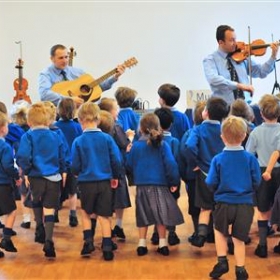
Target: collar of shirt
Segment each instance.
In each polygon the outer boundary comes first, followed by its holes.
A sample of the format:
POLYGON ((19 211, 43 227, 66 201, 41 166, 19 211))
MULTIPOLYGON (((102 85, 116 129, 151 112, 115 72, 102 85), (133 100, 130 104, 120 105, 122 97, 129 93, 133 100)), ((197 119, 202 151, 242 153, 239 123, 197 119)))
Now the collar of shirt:
POLYGON ((215 124, 219 124, 221 123, 217 120, 204 120, 203 123, 208 123, 215 124))
POLYGON ((230 147, 228 146, 224 148, 224 151, 237 151, 244 150, 244 147, 242 146, 232 146, 230 147))
POLYGON ((163 135, 166 136, 172 136, 170 131, 163 131, 163 135))
POLYGON ((60 75, 62 70, 64 70, 67 75, 68 72, 68 67, 66 67, 63 69, 56 68, 53 64, 52 66, 51 66, 55 74, 60 75))
POLYGON ((125 107, 127 108, 120 108, 119 111, 132 110, 130 111, 134 110, 130 107, 125 107))
POLYGON ((97 128, 87 128, 82 131, 84 132, 101 132, 101 129, 97 128))
POLYGON ((33 130, 44 129, 48 130, 50 128, 46 126, 36 126, 29 129, 33 130))
POLYGON ((220 56, 222 56, 225 60, 229 54, 229 53, 224 52, 224 51, 219 48, 218 47, 218 52, 220 56))
POLYGON ((5 138, 4 137, 0 137, 0 141, 1 140, 5 142, 5 138))

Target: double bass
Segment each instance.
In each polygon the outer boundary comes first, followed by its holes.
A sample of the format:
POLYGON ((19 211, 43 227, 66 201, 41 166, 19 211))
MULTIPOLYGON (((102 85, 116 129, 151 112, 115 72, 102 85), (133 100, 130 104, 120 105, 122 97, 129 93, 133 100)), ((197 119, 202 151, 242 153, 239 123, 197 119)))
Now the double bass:
MULTIPOLYGON (((14 89, 16 92, 16 94, 13 99, 13 104, 19 100, 24 100, 31 104, 32 103, 30 97, 27 93, 28 85, 28 81, 24 78, 23 77, 23 60, 20 58, 19 57, 17 65, 14 67, 18 69, 18 78, 15 79, 13 85, 14 85, 14 89)), ((15 43, 20 43, 20 48, 21 46, 21 41, 15 43)))

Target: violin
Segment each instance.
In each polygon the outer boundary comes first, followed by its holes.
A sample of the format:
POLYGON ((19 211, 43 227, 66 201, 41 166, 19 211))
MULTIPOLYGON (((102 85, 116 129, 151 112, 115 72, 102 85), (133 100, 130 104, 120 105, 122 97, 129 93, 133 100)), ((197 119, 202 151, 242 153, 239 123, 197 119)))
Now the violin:
POLYGON ((69 55, 69 59, 68 64, 69 66, 73 66, 73 59, 75 55, 76 57, 76 50, 75 52, 73 47, 70 47, 70 52, 68 53, 69 55))
POLYGON ((258 40, 254 40, 251 44, 246 44, 243 42, 237 42, 236 50, 231 54, 232 59, 238 63, 244 61, 249 55, 262 56, 266 53, 266 49, 272 44, 266 44, 264 40, 260 39, 256 39, 258 40))
POLYGON ((13 99, 13 103, 14 103, 19 100, 24 100, 31 104, 32 103, 29 95, 27 95, 26 91, 28 87, 28 81, 24 78, 23 77, 23 63, 22 59, 18 59, 18 64, 14 67, 17 68, 19 70, 18 77, 19 78, 15 79, 13 85, 14 85, 14 89, 16 92, 16 94, 13 99))

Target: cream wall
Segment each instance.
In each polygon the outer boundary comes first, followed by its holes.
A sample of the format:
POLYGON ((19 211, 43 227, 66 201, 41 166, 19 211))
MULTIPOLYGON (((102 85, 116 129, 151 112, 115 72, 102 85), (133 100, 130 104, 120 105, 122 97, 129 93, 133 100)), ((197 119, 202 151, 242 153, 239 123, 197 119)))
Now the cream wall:
MULTIPOLYGON (((103 94, 112 97, 117 86, 128 86, 138 90, 138 97, 149 101, 151 109, 158 106, 157 88, 163 83, 173 83, 181 88, 182 95, 178 105, 179 109, 184 110, 186 105, 185 91, 193 89, 205 89, 209 88, 202 69, 202 61, 204 57, 216 49, 215 31, 217 26, 221 24, 228 24, 235 28, 238 40, 248 42, 248 25, 251 29, 251 40, 260 38, 271 43, 271 33, 276 40, 280 38, 279 19, 280 3, 274 2, 257 3, 196 1, 192 2, 173 1, 167 2, 158 1, 148 2, 102 1, 88 2, 84 1, 32 2, 0 2, 0 26, 1 30, 0 73, 1 78, 0 87, 1 100, 10 106, 14 95, 13 82, 18 74, 15 67, 19 54, 19 46, 14 42, 22 40, 24 67, 24 76, 29 82, 28 93, 34 102, 39 100, 37 89, 37 81, 38 73, 50 63, 49 56, 49 50, 52 45, 60 43, 69 47, 74 46, 77 51, 77 56, 74 60, 74 65, 83 69, 97 78, 112 69, 118 64, 130 57, 135 56, 139 62, 137 66, 127 71, 113 89, 103 94)), ((264 80, 253 79, 253 84, 256 88, 255 101, 262 93, 271 93, 274 83, 274 72, 264 80)), ((260 62, 267 59, 271 53, 269 48, 265 57, 253 58, 260 62)))

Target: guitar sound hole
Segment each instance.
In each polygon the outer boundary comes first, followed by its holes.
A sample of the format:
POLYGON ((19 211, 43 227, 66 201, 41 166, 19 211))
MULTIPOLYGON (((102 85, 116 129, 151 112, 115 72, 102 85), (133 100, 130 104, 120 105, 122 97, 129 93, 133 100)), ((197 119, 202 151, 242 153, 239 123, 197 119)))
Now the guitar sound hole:
POLYGON ((84 94, 89 94, 91 92, 91 88, 87 85, 83 85, 80 87, 80 91, 84 94))

